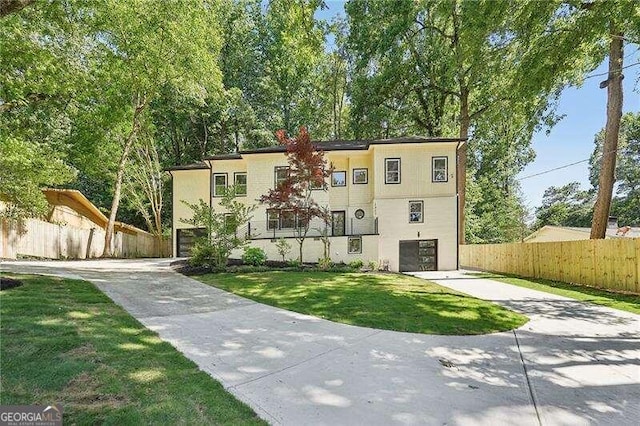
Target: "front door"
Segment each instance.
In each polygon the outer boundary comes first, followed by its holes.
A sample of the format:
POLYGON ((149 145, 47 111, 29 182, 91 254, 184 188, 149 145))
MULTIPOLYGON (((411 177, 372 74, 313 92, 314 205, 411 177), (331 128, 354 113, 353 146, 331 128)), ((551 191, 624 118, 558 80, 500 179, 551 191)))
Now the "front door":
POLYGON ((345 211, 332 211, 332 236, 345 236, 345 211))
POLYGON ((437 239, 429 240, 405 240, 399 242, 399 263, 401 272, 418 271, 432 271, 437 270, 437 239))

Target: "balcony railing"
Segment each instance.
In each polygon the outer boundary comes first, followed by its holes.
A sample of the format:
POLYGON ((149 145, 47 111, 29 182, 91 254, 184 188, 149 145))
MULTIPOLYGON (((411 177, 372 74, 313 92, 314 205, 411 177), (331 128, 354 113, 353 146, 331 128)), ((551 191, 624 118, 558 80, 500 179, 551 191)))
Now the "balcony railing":
MULTIPOLYGON (((352 218, 346 220, 344 224, 325 224, 321 219, 313 219, 310 224, 306 237, 335 236, 374 235, 378 234, 378 223, 377 218, 366 218, 360 219, 352 218)), ((238 232, 243 232, 251 239, 266 239, 289 238, 298 236, 302 232, 294 227, 295 223, 282 223, 263 221, 250 221, 247 225, 238 230, 238 232)))

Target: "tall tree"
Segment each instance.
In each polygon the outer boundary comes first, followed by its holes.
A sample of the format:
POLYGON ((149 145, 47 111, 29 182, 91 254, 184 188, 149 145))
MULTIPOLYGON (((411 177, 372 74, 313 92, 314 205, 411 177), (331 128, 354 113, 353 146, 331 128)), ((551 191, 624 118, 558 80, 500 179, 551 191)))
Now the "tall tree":
POLYGON ((134 146, 133 151, 128 167, 128 175, 125 179, 124 186, 128 203, 144 218, 148 231, 156 237, 158 255, 162 255, 160 251, 163 232, 163 214, 165 185, 166 177, 160 162, 154 139, 149 131, 145 131, 134 146))
POLYGON ((545 190, 542 201, 542 205, 536 209, 536 220, 534 225, 534 229, 538 229, 546 225, 578 227, 589 227, 590 225, 593 206, 593 194, 588 191, 580 190, 580 182, 572 182, 568 184, 560 187, 552 186, 545 190))
POLYGON ((561 88, 566 81, 575 81, 596 67, 609 52, 609 70, 608 77, 601 87, 607 87, 607 130, 605 157, 600 177, 601 181, 592 225, 591 238, 604 238, 610 207, 617 140, 622 104, 621 80, 623 67, 622 60, 623 38, 630 37, 637 40, 640 27, 640 16, 636 2, 621 0, 606 2, 557 0, 548 2, 531 1, 520 4, 514 16, 513 36, 523 41, 523 54, 517 64, 514 81, 525 89, 551 91, 554 86, 561 88))
POLYGON ((104 80, 116 81, 115 90, 106 93, 114 104, 129 111, 128 125, 121 137, 122 144, 114 183, 113 196, 105 237, 103 256, 112 256, 112 241, 114 226, 121 198, 122 185, 130 151, 139 134, 142 121, 151 103, 162 88, 172 84, 188 96, 201 97, 209 91, 221 91, 221 77, 216 61, 220 45, 219 34, 215 17, 215 4, 200 4, 183 1, 170 2, 159 8, 154 0, 146 0, 138 2, 104 2, 97 5, 95 16, 97 41, 104 49, 104 80))
MULTIPOLYGON (((45 213, 47 204, 39 189, 45 186, 54 186, 64 184, 74 179, 76 170, 68 164, 69 147, 67 143, 77 109, 74 94, 83 90, 87 67, 83 60, 83 52, 89 47, 83 37, 86 27, 80 18, 57 2, 42 2, 19 11, 15 9, 1 20, 0 31, 1 60, 0 66, 0 199, 9 205, 12 217, 38 216, 45 213)), ((2 6, 9 6, 20 2, 6 2, 2 6)))
POLYGON ((385 105, 392 119, 386 121, 391 127, 391 134, 419 131, 428 135, 454 135, 470 141, 460 147, 457 160, 460 244, 465 242, 466 187, 472 175, 467 172, 467 150, 474 156, 484 155, 473 145, 482 128, 505 121, 518 123, 528 136, 539 122, 544 122, 552 111, 548 109, 550 96, 557 87, 557 80, 546 86, 535 84, 520 87, 513 82, 527 42, 516 35, 520 21, 514 19, 514 7, 508 0, 471 2, 455 0, 441 0, 424 2, 352 0, 346 6, 350 27, 350 46, 355 52, 358 73, 354 78, 353 114, 357 117, 368 117, 374 114, 378 123, 381 119, 379 105, 385 105), (413 123, 395 122, 394 111, 405 111, 402 117, 410 117, 413 123))
MULTIPOLYGON (((640 226, 640 113, 627 113, 622 116, 619 143, 616 162, 615 176, 615 195, 612 201, 611 213, 617 217, 620 225, 640 226)), ((590 162, 590 180, 595 192, 597 190, 599 182, 601 163, 603 156, 605 131, 604 129, 595 136, 595 146, 590 162)))
POLYGON ((607 88, 607 117, 605 131, 596 202, 594 208, 590 239, 604 239, 605 237, 610 212, 613 189, 615 179, 614 174, 615 170, 623 102, 622 78, 623 58, 623 34, 613 20, 610 26, 610 36, 609 63, 608 78, 604 84, 607 88))
POLYGON ((274 0, 269 2, 265 18, 265 46, 266 74, 261 83, 268 89, 266 93, 268 98, 264 99, 276 114, 272 119, 272 125, 278 124, 282 128, 291 133, 300 126, 307 126, 313 131, 314 124, 317 120, 315 113, 313 86, 310 82, 319 64, 319 60, 324 52, 324 30, 314 18, 314 14, 324 3, 320 0, 274 0))

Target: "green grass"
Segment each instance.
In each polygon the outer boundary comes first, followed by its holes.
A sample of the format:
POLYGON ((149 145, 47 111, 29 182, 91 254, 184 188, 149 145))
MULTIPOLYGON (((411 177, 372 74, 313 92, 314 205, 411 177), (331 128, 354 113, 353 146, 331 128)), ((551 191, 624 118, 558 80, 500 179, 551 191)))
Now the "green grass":
POLYGON ((62 403, 64 410, 64 423, 73 424, 264 424, 250 408, 225 391, 222 386, 167 343, 161 341, 156 334, 148 330, 88 282, 39 276, 13 276, 23 281, 25 285, 0 292, 0 356, 1 385, 0 400, 2 404, 41 404, 62 403))
POLYGON ((474 298, 421 279, 398 274, 379 274, 316 272, 293 272, 273 271, 257 273, 233 274, 224 273, 199 275, 193 277, 205 283, 266 304, 343 323, 382 329, 431 334, 463 335, 489 333, 517 328, 529 320, 524 316, 489 302, 474 298))
POLYGON ((561 282, 543 279, 527 278, 511 275, 490 273, 470 273, 470 275, 486 278, 522 287, 546 292, 608 307, 626 311, 640 315, 640 296, 628 294, 617 293, 591 287, 577 285, 561 282))

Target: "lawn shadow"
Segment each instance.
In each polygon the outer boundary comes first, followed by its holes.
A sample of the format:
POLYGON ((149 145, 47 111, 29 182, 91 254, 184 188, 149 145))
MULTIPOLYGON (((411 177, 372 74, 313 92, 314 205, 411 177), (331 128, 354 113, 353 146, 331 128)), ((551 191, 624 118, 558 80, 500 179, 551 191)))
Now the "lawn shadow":
POLYGON ((309 314, 343 323, 381 329, 432 334, 482 334, 513 329, 527 322, 525 318, 498 305, 468 296, 420 279, 398 274, 341 274, 326 272, 288 273, 273 272, 256 274, 211 274, 195 277, 206 283, 257 301, 304 314, 309 314))
POLYGON ((136 424, 143 423, 206 423, 213 420, 225 423, 262 423, 251 410, 232 396, 193 363, 115 304, 89 282, 52 277, 18 276, 25 285, 2 296, 1 312, 2 318, 2 401, 6 404, 43 404, 54 400, 64 405, 66 421, 79 424, 108 423, 136 424))

